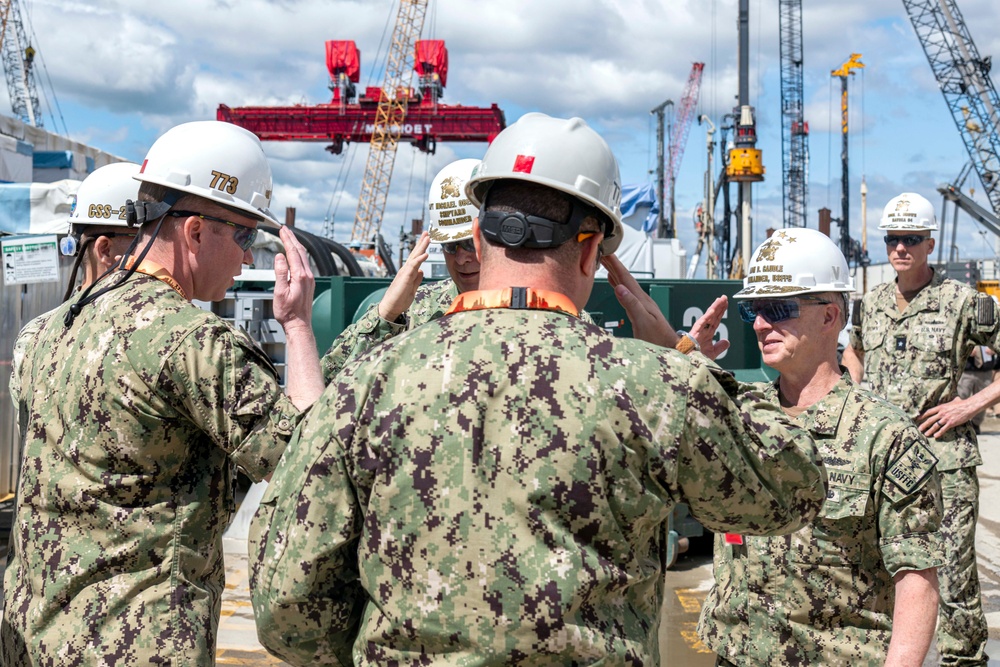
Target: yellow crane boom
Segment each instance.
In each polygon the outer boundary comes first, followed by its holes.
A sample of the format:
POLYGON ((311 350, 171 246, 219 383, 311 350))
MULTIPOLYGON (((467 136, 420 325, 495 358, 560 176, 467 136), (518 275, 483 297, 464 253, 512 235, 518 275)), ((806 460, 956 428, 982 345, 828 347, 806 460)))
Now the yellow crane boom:
POLYGON ((398 140, 406 113, 411 87, 415 43, 421 34, 429 0, 400 0, 398 13, 394 28, 388 57, 385 77, 381 92, 367 160, 366 168, 351 236, 351 242, 369 241, 374 233, 380 228, 385 207, 394 164, 398 140))

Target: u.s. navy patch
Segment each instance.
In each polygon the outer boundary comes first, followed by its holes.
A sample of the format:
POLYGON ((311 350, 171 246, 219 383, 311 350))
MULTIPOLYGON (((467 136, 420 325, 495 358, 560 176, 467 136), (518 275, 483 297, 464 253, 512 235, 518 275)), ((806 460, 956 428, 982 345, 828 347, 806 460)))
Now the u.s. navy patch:
POLYGON ((937 459, 924 442, 915 439, 899 458, 891 464, 886 474, 886 478, 905 494, 912 493, 934 469, 937 459))

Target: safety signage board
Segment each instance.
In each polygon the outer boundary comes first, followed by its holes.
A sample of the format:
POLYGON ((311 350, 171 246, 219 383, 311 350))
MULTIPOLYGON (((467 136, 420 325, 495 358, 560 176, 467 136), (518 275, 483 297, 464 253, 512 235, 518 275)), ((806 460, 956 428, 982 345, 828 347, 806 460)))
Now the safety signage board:
POLYGON ((11 236, 0 239, 0 253, 3 263, 3 276, 5 285, 38 283, 59 281, 59 259, 57 247, 58 239, 56 235, 44 235, 42 236, 11 236))

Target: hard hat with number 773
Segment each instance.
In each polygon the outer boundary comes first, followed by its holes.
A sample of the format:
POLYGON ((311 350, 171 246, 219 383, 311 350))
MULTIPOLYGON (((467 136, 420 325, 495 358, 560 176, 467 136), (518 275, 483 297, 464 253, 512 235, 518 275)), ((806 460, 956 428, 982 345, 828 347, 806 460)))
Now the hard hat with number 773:
POLYGON ((755 299, 789 297, 803 294, 825 292, 852 292, 854 288, 847 261, 837 245, 826 235, 816 230, 804 228, 785 228, 776 232, 755 250, 751 257, 743 288, 733 296, 737 299, 755 299))
POLYGON ((906 192, 899 195, 890 200, 884 208, 878 229, 883 230, 924 231, 938 231, 938 226, 933 205, 925 198, 919 194, 906 192))
POLYGON ((173 127, 156 140, 147 153, 136 179, 143 182, 158 184, 183 193, 192 194, 209 200, 216 204, 236 210, 268 227, 277 228, 279 223, 269 210, 272 188, 272 172, 259 139, 247 130, 227 122, 217 121, 195 121, 173 127))
POLYGON ((75 202, 67 222, 72 225, 93 225, 126 227, 126 201, 136 199, 139 185, 135 178, 139 171, 139 165, 131 162, 118 162, 101 167, 87 176, 78 189, 75 202))
POLYGON ((491 186, 496 180, 509 179, 540 184, 568 194, 603 213, 610 225, 606 230, 601 250, 606 254, 612 254, 621 243, 623 233, 620 210, 621 184, 617 161, 606 141, 580 118, 558 119, 539 113, 528 113, 500 133, 491 144, 466 185, 466 192, 473 204, 481 208, 491 186))
POLYGON ((460 241, 471 237, 474 219, 478 216, 479 210, 465 195, 465 186, 474 168, 481 162, 476 159, 462 159, 449 164, 439 171, 432 181, 428 197, 429 215, 428 231, 431 242, 440 244, 460 241))

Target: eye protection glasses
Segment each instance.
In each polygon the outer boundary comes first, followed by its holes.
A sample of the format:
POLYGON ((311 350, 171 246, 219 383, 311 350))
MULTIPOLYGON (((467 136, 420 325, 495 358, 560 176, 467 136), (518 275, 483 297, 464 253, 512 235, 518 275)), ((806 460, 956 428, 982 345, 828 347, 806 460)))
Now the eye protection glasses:
POLYGON ((167 214, 172 217, 196 217, 225 224, 234 228, 233 239, 241 249, 245 252, 250 249, 257 237, 258 229, 250 227, 216 217, 189 211, 171 211, 167 214))
POLYGON ((912 247, 918 245, 929 238, 928 236, 914 235, 885 235, 884 238, 885 243, 889 246, 897 246, 900 242, 906 247, 912 247))
POLYGON ((759 314, 768 323, 773 324, 800 317, 800 305, 826 305, 832 302, 815 297, 808 296, 798 296, 793 298, 762 300, 750 300, 740 301, 738 307, 741 319, 751 325, 759 314), (809 303, 799 303, 804 300, 809 303))
POLYGON ((455 255, 458 249, 460 248, 470 253, 475 253, 475 247, 473 239, 470 238, 459 241, 442 243, 441 248, 444 253, 450 255, 455 255))

